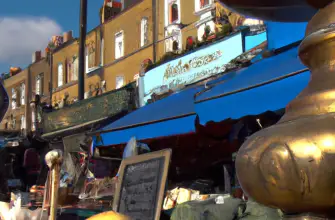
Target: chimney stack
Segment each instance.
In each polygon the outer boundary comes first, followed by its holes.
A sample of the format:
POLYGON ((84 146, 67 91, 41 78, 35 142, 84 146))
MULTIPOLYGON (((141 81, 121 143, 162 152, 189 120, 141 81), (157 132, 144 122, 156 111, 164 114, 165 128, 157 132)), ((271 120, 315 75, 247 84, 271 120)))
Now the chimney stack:
POLYGON ((63 43, 65 43, 73 39, 73 32, 71 31, 67 31, 69 32, 65 32, 63 35, 63 43))
POLYGON ((57 36, 53 36, 52 39, 52 41, 55 47, 57 47, 61 45, 62 43, 63 45, 63 36, 55 35, 57 36))
POLYGON ((32 63, 38 62, 40 59, 41 61, 42 55, 41 51, 35 51, 32 56, 32 63))

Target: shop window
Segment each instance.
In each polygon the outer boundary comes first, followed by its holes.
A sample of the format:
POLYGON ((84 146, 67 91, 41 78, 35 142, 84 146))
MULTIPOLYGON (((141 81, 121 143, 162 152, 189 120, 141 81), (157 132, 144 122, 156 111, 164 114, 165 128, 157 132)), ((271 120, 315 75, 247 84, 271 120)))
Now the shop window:
POLYGON ((177 3, 172 3, 171 5, 170 3, 169 10, 169 19, 170 23, 173 23, 178 21, 179 19, 179 7, 177 3))
POLYGON ((64 79, 63 66, 63 65, 64 64, 60 63, 58 65, 58 87, 64 86, 63 85, 64 79))
POLYGON ((11 102, 12 109, 16 109, 17 107, 17 90, 14 88, 13 87, 11 93, 12 91, 11 102))
POLYGON ((148 18, 142 18, 141 23, 141 47, 142 47, 148 43, 148 18))
POLYGON ((36 87, 35 91, 36 95, 40 95, 40 96, 44 94, 43 88, 44 88, 43 84, 44 80, 43 81, 44 75, 42 72, 41 74, 39 74, 36 78, 36 83, 35 87, 36 87))
POLYGON ((124 86, 124 76, 116 76, 116 89, 118 89, 124 86))
POLYGON ((115 59, 118 59, 122 57, 123 55, 124 57, 124 40, 123 31, 120 32, 115 35, 115 59))

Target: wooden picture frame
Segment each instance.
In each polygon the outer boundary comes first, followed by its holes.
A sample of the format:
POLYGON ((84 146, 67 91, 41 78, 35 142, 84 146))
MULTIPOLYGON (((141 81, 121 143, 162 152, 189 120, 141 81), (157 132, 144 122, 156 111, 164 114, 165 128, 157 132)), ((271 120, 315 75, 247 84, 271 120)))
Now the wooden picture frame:
MULTIPOLYGON (((167 182, 167 178, 168 172, 172 151, 171 149, 167 149, 158 151, 136 156, 131 157, 122 161, 119 171, 119 181, 117 185, 113 202, 113 211, 132 217, 129 213, 125 213, 120 207, 121 206, 127 207, 127 193, 123 194, 122 193, 127 191, 123 183, 127 183, 128 191, 129 192, 131 187, 135 185, 130 185, 130 182, 126 178, 131 177, 124 173, 131 167, 136 167, 136 165, 139 167, 145 163, 147 164, 152 163, 158 161, 159 163, 158 170, 155 172, 158 173, 158 176, 153 183, 158 183, 154 185, 156 185, 155 196, 153 196, 155 204, 151 209, 155 210, 153 215, 151 212, 151 218, 147 218, 142 220, 159 220, 160 218, 164 196, 165 189, 167 182), (122 204, 121 199, 125 197, 126 198, 122 204)), ((138 185, 142 184, 141 187, 145 184, 143 175, 134 175, 137 176, 143 177, 138 185)), ((138 211, 137 209, 136 213, 143 213, 146 211, 138 211)), ((140 198, 146 198, 144 195, 140 198)), ((142 189, 147 189, 146 187, 142 189)), ((131 182, 133 184, 135 182, 131 182)), ((149 212, 149 210, 145 210, 149 212)), ((157 168, 157 166, 154 167, 157 168)), ((154 175, 154 173, 151 174, 154 175)))

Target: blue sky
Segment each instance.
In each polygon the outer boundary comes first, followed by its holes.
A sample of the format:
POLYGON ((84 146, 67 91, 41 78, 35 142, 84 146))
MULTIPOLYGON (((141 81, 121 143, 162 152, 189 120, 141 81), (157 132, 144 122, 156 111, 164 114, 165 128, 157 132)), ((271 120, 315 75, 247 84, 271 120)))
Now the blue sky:
MULTIPOLYGON (((32 53, 37 50, 45 48, 47 43, 52 35, 64 32, 64 31, 73 30, 74 36, 78 36, 79 30, 79 14, 80 0, 58 0, 54 1, 46 0, 6 0, 1 2, 0 13, 0 73, 7 72, 10 66, 19 66, 24 69, 31 61, 32 53)), ((103 3, 103 0, 88 0, 88 20, 87 18, 88 31, 99 24, 99 10, 103 3)))

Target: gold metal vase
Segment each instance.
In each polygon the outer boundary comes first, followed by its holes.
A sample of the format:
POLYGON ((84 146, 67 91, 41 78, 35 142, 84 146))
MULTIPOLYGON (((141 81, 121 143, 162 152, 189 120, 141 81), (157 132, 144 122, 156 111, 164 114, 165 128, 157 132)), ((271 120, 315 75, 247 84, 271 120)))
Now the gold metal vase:
POLYGON ((287 219, 333 219, 335 210, 335 24, 335 3, 332 3, 317 13, 308 24, 305 38, 299 47, 299 56, 302 61, 311 70, 311 79, 307 87, 287 106, 285 115, 276 125, 262 130, 249 137, 239 150, 236 160, 237 175, 241 185, 246 194, 258 202, 267 206, 279 208, 287 214, 287 219))

